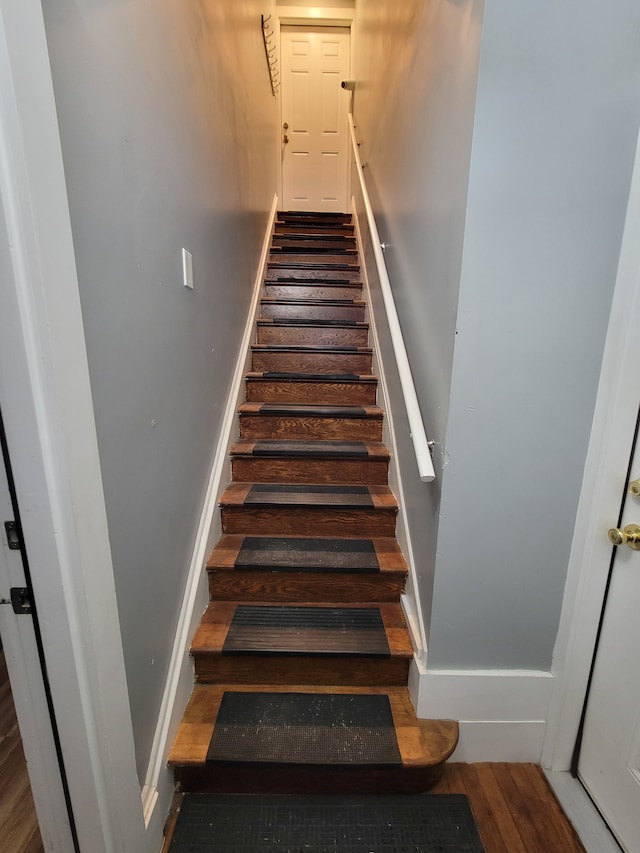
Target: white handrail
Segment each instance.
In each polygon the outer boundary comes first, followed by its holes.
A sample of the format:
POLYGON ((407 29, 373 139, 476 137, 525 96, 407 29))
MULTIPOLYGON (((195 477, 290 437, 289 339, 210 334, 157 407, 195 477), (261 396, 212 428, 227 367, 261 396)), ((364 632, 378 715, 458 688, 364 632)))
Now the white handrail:
POLYGON ((420 478, 424 482, 431 482, 436 478, 429 445, 421 414, 406 350, 375 220, 369 198, 355 135, 353 116, 349 113, 349 123, 352 146, 357 171, 375 258, 397 366, 420 478))

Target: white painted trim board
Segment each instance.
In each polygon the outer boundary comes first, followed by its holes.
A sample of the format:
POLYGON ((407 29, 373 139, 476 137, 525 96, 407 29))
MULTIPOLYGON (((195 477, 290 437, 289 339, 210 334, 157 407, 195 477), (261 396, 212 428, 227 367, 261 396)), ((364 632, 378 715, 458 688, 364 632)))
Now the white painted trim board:
POLYGON ((220 516, 216 514, 220 497, 230 478, 229 449, 236 437, 233 431, 238 424, 237 409, 243 395, 243 380, 251 356, 250 348, 277 210, 278 196, 274 195, 253 287, 253 294, 228 396, 195 541, 171 657, 142 796, 146 827, 154 819, 165 821, 174 789, 172 774, 166 767, 166 757, 194 685, 193 667, 189 653, 189 645, 195 629, 208 602, 208 586, 205 568, 208 556, 221 532, 220 516))

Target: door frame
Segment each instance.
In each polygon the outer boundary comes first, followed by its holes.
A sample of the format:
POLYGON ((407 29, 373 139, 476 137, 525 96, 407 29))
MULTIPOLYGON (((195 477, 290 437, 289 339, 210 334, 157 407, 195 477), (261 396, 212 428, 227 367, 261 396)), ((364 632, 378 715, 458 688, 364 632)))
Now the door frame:
MULTIPOLYGON (((354 66, 354 32, 353 23, 355 16, 355 8, 317 7, 310 8, 291 6, 279 6, 276 10, 276 24, 275 28, 276 50, 280 66, 282 65, 281 30, 283 26, 316 26, 348 28, 350 32, 350 69, 352 74, 354 66)), ((281 85, 278 89, 277 99, 278 125, 280 144, 277 149, 277 176, 278 198, 283 200, 283 149, 281 140, 283 123, 281 85)), ((347 166, 347 202, 350 197, 349 187, 351 183, 352 159, 349 155, 347 166)), ((351 107, 353 100, 353 93, 351 93, 351 107)))
POLYGON ((637 146, 615 288, 606 339, 593 421, 569 562, 561 615, 552 664, 554 681, 542 758, 542 765, 552 771, 569 771, 586 693, 598 628, 603 606, 612 548, 607 538, 607 531, 617 519, 622 497, 640 397, 640 336, 637 332, 640 326, 640 156, 640 137, 637 146))
MULTIPOLYGON (((135 762, 133 736, 109 542, 61 148, 41 0, 0 0, 0 198, 5 220, 0 237, 10 254, 9 274, 2 278, 2 310, 0 314, 0 396, 36 603, 40 603, 39 615, 47 669, 80 849, 100 853, 153 850, 158 848, 164 816, 155 816, 153 837, 146 832, 135 762)), ((47 785, 55 773, 50 750, 42 749, 30 772, 45 849, 69 853, 48 821, 47 810, 56 809, 56 800, 47 785)), ((43 719, 42 697, 30 689, 40 673, 38 661, 9 637, 9 655, 22 655, 23 666, 14 669, 12 684, 22 733, 34 732, 34 723, 18 710, 30 701, 36 718, 43 719)))

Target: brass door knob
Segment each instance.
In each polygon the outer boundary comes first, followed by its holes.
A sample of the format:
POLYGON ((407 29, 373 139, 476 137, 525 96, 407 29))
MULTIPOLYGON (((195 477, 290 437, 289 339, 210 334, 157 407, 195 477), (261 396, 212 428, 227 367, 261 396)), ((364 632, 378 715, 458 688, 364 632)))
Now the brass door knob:
POLYGON ((640 497, 640 479, 637 479, 630 482, 628 488, 629 493, 635 497, 640 497))
POLYGON ((283 128, 285 131, 288 130, 289 126, 287 122, 284 122, 283 127, 283 128))
POLYGON ((286 133, 283 138, 284 145, 285 143, 286 145, 289 141, 288 135, 286 133))
POLYGON ((610 529, 608 532, 609 541, 614 545, 619 546, 627 544, 634 550, 640 550, 640 526, 636 524, 627 524, 622 530, 617 528, 610 529))

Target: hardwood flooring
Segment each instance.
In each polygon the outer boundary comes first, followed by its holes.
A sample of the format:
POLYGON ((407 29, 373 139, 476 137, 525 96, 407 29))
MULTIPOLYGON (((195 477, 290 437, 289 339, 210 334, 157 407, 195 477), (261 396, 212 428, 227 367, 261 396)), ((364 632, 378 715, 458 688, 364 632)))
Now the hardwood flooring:
POLYGON ((25 759, 7 672, 4 652, 0 649, 0 853, 43 853, 44 849, 41 839, 30 787, 25 759))
MULTIPOLYGON (((586 853, 575 832, 563 812, 540 768, 533 764, 492 763, 488 764, 445 764, 443 777, 433 790, 432 794, 462 793, 468 796, 487 853, 586 853)), ((168 853, 181 796, 177 795, 172 812, 167 823, 167 832, 163 853, 168 853)))
POLYGON ((532 764, 483 763, 470 765, 458 764, 445 765, 443 777, 432 790, 434 794, 460 793, 468 796, 487 853, 586 853, 575 831, 563 812, 540 767, 532 764))

